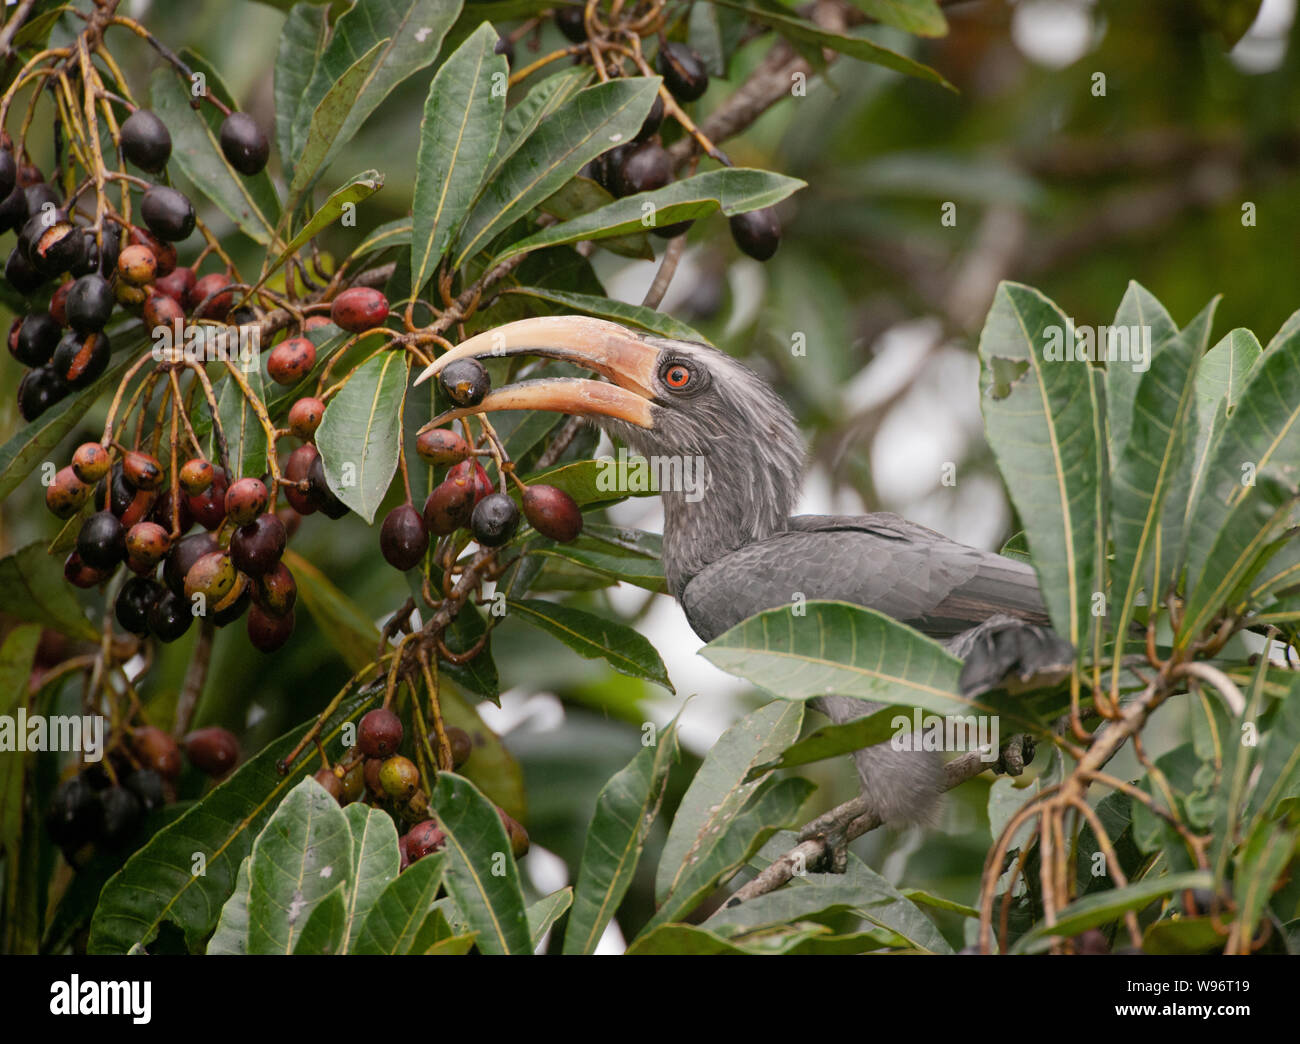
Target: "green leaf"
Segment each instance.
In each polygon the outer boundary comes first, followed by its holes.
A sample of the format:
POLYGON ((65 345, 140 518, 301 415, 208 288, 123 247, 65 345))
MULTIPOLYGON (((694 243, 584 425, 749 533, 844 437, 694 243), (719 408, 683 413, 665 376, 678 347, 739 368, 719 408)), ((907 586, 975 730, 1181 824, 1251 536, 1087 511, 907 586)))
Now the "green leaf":
POLYGON ((107 371, 89 386, 69 395, 43 412, 37 419, 18 428, 16 432, 0 449, 0 500, 4 500, 39 464, 48 459, 64 437, 83 421, 90 408, 108 389, 116 386, 128 368, 138 359, 140 351, 148 342, 140 325, 133 321, 120 330, 109 331, 115 350, 107 371), (122 337, 121 347, 117 347, 118 337, 122 337))
POLYGON ((383 187, 384 175, 377 170, 371 169, 356 175, 331 195, 280 253, 255 286, 245 297, 251 297, 254 291, 262 286, 285 262, 322 231, 340 219, 350 205, 354 207, 383 187))
MULTIPOLYGON (((1134 333, 1142 339, 1142 344, 1149 345, 1148 365, 1165 343, 1178 334, 1178 328, 1160 301, 1140 284, 1130 280, 1113 322, 1112 329, 1127 332, 1130 357, 1127 361, 1121 358, 1108 362, 1105 373, 1107 422, 1109 431, 1110 460, 1113 467, 1117 465, 1129 440, 1138 385, 1144 374, 1134 366, 1134 333)), ((1120 342, 1115 349, 1117 354, 1123 346, 1120 342)))
POLYGON ((786 953, 789 947, 805 942, 808 938, 829 932, 821 925, 791 934, 784 932, 733 941, 700 927, 686 924, 664 924, 637 938, 627 949, 627 955, 753 955, 786 953))
POLYGON ((329 486, 345 504, 371 524, 396 471, 401 437, 401 420, 408 380, 409 362, 407 354, 399 349, 383 350, 353 371, 345 385, 328 403, 316 436, 329 486))
POLYGON ((511 245, 496 256, 496 262, 543 247, 645 232, 646 213, 652 214, 655 227, 703 217, 718 209, 728 216, 774 205, 806 185, 803 181, 770 172, 745 168, 728 168, 709 171, 676 181, 660 189, 628 196, 575 218, 545 228, 511 245))
MULTIPOLYGON (((352 876, 352 841, 348 823, 337 801, 313 778, 303 778, 283 800, 254 842, 250 869, 249 914, 249 953, 292 953, 312 910, 340 885, 347 886, 352 876)), ((344 909, 340 903, 339 920, 341 928, 344 909)))
MULTIPOLYGON (((539 209, 562 222, 571 220, 612 203, 616 197, 600 185, 589 178, 577 174, 539 205, 539 209)), ((628 236, 605 238, 599 242, 603 248, 619 255, 636 259, 654 261, 655 254, 647 232, 643 230, 628 236)))
POLYGON ((490 23, 485 23, 446 60, 432 80, 423 113, 415 178, 411 259, 411 288, 416 295, 431 277, 473 203, 498 144, 505 107, 505 91, 494 89, 498 78, 504 81, 508 71, 505 57, 493 53, 499 36, 490 23))
POLYGON ((292 180, 289 188, 290 212, 296 211, 298 201, 324 169, 338 142, 343 128, 364 85, 370 78, 389 41, 385 39, 377 42, 354 62, 330 87, 312 113, 307 132, 300 150, 296 153, 292 180))
POLYGON ((439 773, 431 804, 447 837, 445 886, 472 930, 478 932, 477 946, 485 954, 530 953, 532 948, 518 868, 512 856, 505 828, 494 807, 468 780, 452 773, 439 773))
POLYGON ((1100 378, 1087 361, 1048 358, 1054 342, 1068 348, 1073 339, 1072 323, 1049 299, 1030 287, 1001 282, 980 338, 982 404, 987 435, 1012 500, 1024 524, 1040 584, 1055 629, 1083 653, 1095 621, 1090 610, 1093 594, 1101 590, 1104 576, 1106 441, 1100 378))
POLYGON ((569 292, 540 287, 509 288, 508 293, 526 295, 564 306, 566 311, 577 311, 640 328, 664 337, 706 344, 711 343, 691 327, 657 310, 600 296, 569 292))
POLYGON ((636 134, 653 104, 660 80, 656 77, 627 77, 583 89, 551 117, 541 123, 521 147, 504 164, 488 184, 466 220, 453 268, 458 268, 484 248, 499 233, 550 196, 579 171, 582 166, 621 141, 628 141, 636 134))
POLYGON ((613 917, 629 887, 664 795, 669 773, 678 756, 676 719, 659 734, 654 746, 643 746, 630 763, 607 782, 597 797, 595 812, 587 831, 571 913, 565 933, 564 954, 593 954, 604 930, 613 917))
POLYGON ((660 562, 661 539, 657 534, 586 523, 582 535, 571 543, 561 544, 548 541, 528 548, 527 554, 570 562, 614 580, 621 581, 652 591, 665 592, 665 583, 660 562))
POLYGON ((575 608, 537 599, 507 600, 507 610, 521 619, 551 634, 586 659, 602 658, 617 672, 657 683, 675 693, 661 658, 650 642, 630 627, 575 608))
POLYGON ((935 0, 852 0, 853 5, 870 17, 883 24, 917 35, 933 37, 946 35, 948 29, 947 22, 935 0))
POLYGON ((748 17, 761 24, 769 26, 791 42, 831 50, 862 61, 883 66, 904 74, 939 84, 951 90, 956 90, 943 76, 933 69, 876 43, 865 36, 848 35, 826 30, 800 17, 774 0, 711 0, 718 6, 744 12, 748 17))
POLYGON ((205 950, 208 955, 244 955, 248 954, 250 870, 251 857, 245 857, 240 863, 236 878, 235 888, 222 907, 217 926, 205 950))
POLYGON ((326 49, 321 56, 302 95, 294 122, 294 157, 303 152, 313 114, 334 85, 347 73, 358 57, 382 45, 368 73, 356 88, 331 148, 319 166, 325 167, 371 114, 400 82, 436 60, 444 37, 462 9, 459 0, 358 0, 338 19, 326 49))
POLYGON ((398 876, 400 860, 397 832, 391 816, 382 810, 355 803, 343 809, 352 836, 354 879, 348 895, 344 915, 344 937, 348 952, 353 952, 367 917, 381 895, 398 876))
POLYGON ((1221 606, 1234 597, 1246 583, 1291 511, 1300 477, 1300 334, 1298 330, 1289 340, 1270 348, 1255 366, 1233 412, 1228 417, 1206 473, 1203 491, 1188 528, 1187 599, 1176 644, 1182 648, 1204 629, 1221 606))
POLYGON ((1207 870, 1173 874, 1142 880, 1124 887, 1088 895, 1071 903, 1058 913, 1054 925, 1039 924, 1019 939, 1011 952, 1030 953, 1049 948, 1054 937, 1074 936, 1088 929, 1115 922, 1130 910, 1140 910, 1156 899, 1179 891, 1213 888, 1213 877, 1207 870))
MULTIPOLYGON (((204 105, 197 111, 191 108, 189 88, 170 67, 161 67, 152 75, 150 95, 153 109, 169 128, 173 140, 172 159, 196 187, 247 235, 260 245, 274 244, 280 212, 279 198, 270 177, 265 170, 251 177, 243 175, 232 168, 220 149, 219 131, 223 116, 213 105, 204 105)), ((209 91, 229 105, 234 100, 214 69, 199 57, 187 51, 182 55, 195 71, 204 74, 209 91)))
POLYGON ((61 564, 47 554, 43 544, 29 544, 0 560, 0 612, 11 614, 18 619, 42 625, 77 638, 98 642, 98 629, 90 623, 63 577, 61 564))
POLYGON ((772 760, 797 738, 803 718, 802 705, 777 701, 760 708, 726 730, 709 752, 680 803, 663 849, 656 874, 655 901, 661 904, 684 878, 709 843, 720 835, 722 828, 750 799, 759 784, 748 777, 755 766, 772 760))
MULTIPOLYGON (((254 838, 271 816, 276 804, 302 779, 314 772, 314 758, 302 757, 284 777, 275 768, 310 726, 306 723, 259 752, 170 825, 155 833, 105 886, 94 914, 88 948, 89 953, 121 953, 152 941, 165 920, 178 925, 192 950, 212 931, 223 904, 235 888, 238 865, 252 852, 254 838), (195 874, 196 856, 203 856, 203 874, 195 874)), ((337 744, 344 721, 354 721, 373 703, 373 696, 350 700, 326 722, 320 737, 323 745, 337 744)))
POLYGON ((274 73, 274 97, 276 120, 276 138, 283 169, 287 171, 291 169, 294 156, 293 122, 300 101, 328 39, 328 7, 303 2, 294 4, 281 30, 274 73))
POLYGON ((886 741, 898 732, 894 722, 900 711, 898 707, 885 707, 872 714, 843 723, 820 727, 789 747, 775 760, 755 766, 750 773, 751 779, 778 769, 786 769, 843 755, 886 741))
POLYGON ((546 934, 560 917, 570 908, 574 898, 574 892, 572 886, 566 886, 532 904, 527 911, 531 942, 534 952, 541 944, 546 934))
POLYGON ((346 939, 346 899, 348 888, 343 884, 338 884, 312 907, 294 943, 293 955, 335 955, 343 953, 346 939))
MULTIPOLYGON (((231 468, 234 473, 231 480, 248 476, 261 477, 267 470, 267 438, 253 408, 236 381, 228 375, 221 382, 218 398, 218 415, 225 438, 231 468)), ((254 366, 240 372, 260 401, 264 396, 261 368, 254 366)), ((217 450, 214 431, 209 455, 215 459, 217 450)))
MULTIPOLYGON (((644 464, 644 458, 632 457, 617 461, 613 458, 605 457, 562 464, 525 477, 528 484, 539 482, 554 486, 569 494, 580 507, 619 501, 629 496, 649 496, 657 494, 649 480, 648 469, 643 470, 638 463, 644 464), (644 483, 636 481, 634 472, 640 472, 648 479, 644 483)), ((511 496, 519 496, 516 489, 511 496)))
MULTIPOLYGON (((12 855, 20 850, 23 824, 25 780, 28 758, 10 748, 0 760, 0 847, 6 854, 6 894, 17 879, 17 865, 12 855)), ((14 628, 6 635, 0 648, 0 715, 12 717, 19 706, 25 706, 28 684, 42 628, 34 625, 23 625, 14 628)))
MULTIPOLYGON (((1163 600, 1177 554, 1185 497, 1174 514, 1178 527, 1161 525, 1171 490, 1185 489, 1190 482, 1192 459, 1192 434, 1196 428, 1195 375, 1217 299, 1197 319, 1155 353, 1138 385, 1129 437, 1113 473, 1111 521, 1115 555, 1112 577, 1112 610, 1116 662, 1120 659, 1140 593, 1145 590, 1150 604, 1163 600)), ((1115 687, 1119 685, 1119 672, 1113 673, 1115 687)))
POLYGON ((795 777, 779 780, 769 778, 758 786, 749 804, 720 826, 720 834, 710 838, 691 852, 673 889, 643 930, 647 932, 664 923, 685 917, 721 884, 747 863, 777 829, 792 823, 816 786, 806 779, 795 777))
POLYGON ((428 919, 439 915, 431 908, 443 881, 445 858, 443 852, 428 855, 412 864, 388 884, 373 905, 362 926, 353 952, 360 954, 376 954, 399 955, 423 951, 416 949, 417 936, 428 919))
POLYGON ((536 83, 523 98, 506 112, 499 145, 489 177, 493 179, 501 167, 518 149, 544 120, 548 119, 590 81, 593 70, 584 66, 573 66, 552 74, 536 83))

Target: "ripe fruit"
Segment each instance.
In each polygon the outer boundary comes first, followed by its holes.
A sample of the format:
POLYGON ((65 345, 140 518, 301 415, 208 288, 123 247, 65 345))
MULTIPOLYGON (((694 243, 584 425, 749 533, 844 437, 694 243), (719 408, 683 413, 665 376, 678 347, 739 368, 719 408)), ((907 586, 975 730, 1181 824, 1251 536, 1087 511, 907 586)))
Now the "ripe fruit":
POLYGON ((145 768, 151 769, 156 772, 164 779, 173 781, 178 778, 183 768, 181 752, 176 742, 168 733, 154 726, 145 726, 135 730, 131 739, 132 748, 145 768))
POLYGON ((315 773, 313 778, 325 789, 336 802, 343 804, 343 784, 331 768, 321 768, 315 773))
POLYGON ((134 309, 144 304, 150 295, 147 288, 134 286, 120 279, 114 284, 114 293, 116 301, 125 308, 134 309))
POLYGON ((377 708, 366 713, 360 720, 358 727, 358 746, 367 757, 383 759, 391 756, 398 750, 403 739, 404 731, 400 718, 392 711, 386 708, 377 708))
POLYGON ((764 261, 773 256, 779 246, 781 230, 779 221, 773 208, 764 208, 736 215, 730 218, 729 222, 731 234, 737 246, 746 254, 760 261, 764 261))
POLYGON ((555 22, 561 32, 566 38, 575 43, 582 43, 587 39, 584 21, 584 7, 574 5, 567 5, 557 8, 555 15, 555 22))
POLYGON ((187 497, 187 504, 195 520, 206 529, 213 531, 220 527, 225 518, 225 497, 228 485, 228 479, 224 470, 219 468, 214 468, 212 484, 202 494, 187 497))
POLYGON ((288 414, 288 426, 293 435, 305 441, 312 438, 320 424, 325 406, 319 398, 306 396, 295 401, 288 414))
POLYGON ((143 811, 148 812, 161 807, 166 803, 166 793, 164 781, 158 773, 151 769, 139 769, 127 775, 123 781, 124 786, 134 794, 141 803, 143 811))
POLYGON ((350 332, 359 333, 381 326, 388 315, 389 307, 387 299, 383 293, 376 289, 367 287, 353 287, 342 292, 333 301, 330 314, 332 321, 341 328, 350 332))
POLYGON ((106 224, 101 230, 99 243, 95 242, 94 231, 87 229, 88 241, 87 250, 88 258, 95 262, 95 269, 105 276, 111 275, 115 270, 119 255, 121 234, 116 224, 106 224))
POLYGON ((190 732, 182 741, 186 756, 192 764, 206 775, 219 779, 226 775, 239 761, 240 749, 237 738, 227 729, 217 726, 211 726, 190 732))
POLYGON ((223 273, 211 273, 197 279, 187 298, 187 305, 199 318, 222 319, 234 304, 234 291, 224 289, 232 283, 231 277, 223 273))
POLYGON ((244 112, 231 112, 224 120, 220 128, 219 139, 222 152, 231 166, 244 175, 254 175, 264 170, 269 154, 269 142, 266 135, 253 119, 244 112))
POLYGON ((657 189, 667 184, 672 176, 672 163, 666 151, 655 142, 648 141, 637 145, 621 155, 619 160, 609 171, 610 186, 615 195, 625 196, 657 189))
POLYGON ((232 523, 238 526, 243 526, 250 523, 265 510, 268 502, 268 491, 260 479, 250 477, 246 477, 236 481, 229 487, 224 500, 226 514, 232 523))
POLYGON ((272 569, 256 579, 254 598, 257 605, 268 615, 282 617, 292 613, 296 600, 296 583, 291 572, 283 562, 279 562, 272 569))
POLYGON ((660 48, 656 61, 657 71, 664 77, 664 85, 678 102, 691 102, 701 97, 708 89, 709 77, 703 60, 699 54, 685 44, 674 42, 666 42, 660 48))
POLYGON ((193 619, 190 604, 183 595, 167 588, 149 613, 149 629, 160 640, 167 643, 177 640, 185 634, 193 619))
POLYGON ((124 156, 132 163, 149 173, 157 173, 165 167, 171 154, 172 144, 170 133, 161 119, 150 110, 138 109, 122 123, 120 130, 120 142, 124 156))
POLYGON ((304 337, 295 337, 287 339, 271 350, 267 362, 268 375, 277 383, 287 386, 296 384, 305 378, 316 365, 316 347, 310 340, 304 337))
POLYGON ((82 388, 94 382, 107 368, 111 353, 111 347, 107 335, 101 331, 82 336, 74 332, 68 333, 56 347, 50 365, 54 372, 73 389, 82 388))
POLYGON ((498 814, 501 819, 511 845, 512 853, 516 859, 522 858, 528 851, 530 847, 530 842, 527 832, 524 827, 510 816, 502 808, 497 807, 498 814))
POLYGON ((363 798, 365 788, 364 767, 363 762, 358 760, 355 764, 342 775, 341 780, 342 792, 341 803, 348 804, 363 798))
POLYGON ((126 533, 125 544, 128 565, 139 572, 150 570, 167 555, 170 544, 169 532, 162 525, 148 520, 134 524, 126 533))
POLYGON ((176 320, 184 320, 184 309, 176 300, 167 295, 155 292, 146 297, 142 311, 142 318, 146 327, 153 331, 160 328, 175 329, 176 320))
POLYGON ((660 128, 665 114, 665 107, 662 97, 656 93, 655 100, 639 131, 633 140, 637 142, 644 142, 651 138, 660 128))
POLYGON ((478 360, 469 358, 454 361, 446 366, 439 375, 443 388, 451 402, 459 407, 472 407, 478 405, 486 395, 490 388, 490 380, 486 371, 478 360))
POLYGON ((66 280, 54 292, 51 297, 48 313, 53 320, 61 327, 68 325, 67 311, 66 307, 67 297, 73 285, 74 280, 66 280))
POLYGON ((348 508, 329 487, 324 470, 323 460, 318 454, 311 460, 307 477, 309 485, 309 496, 313 505, 328 517, 336 520, 348 513, 348 508))
POLYGON ((284 525, 275 514, 261 514, 250 523, 240 527, 232 534, 230 542, 230 556, 237 569, 251 577, 259 577, 269 572, 278 564, 286 546, 287 536, 284 525))
POLYGON ((117 621, 124 630, 143 637, 148 632, 149 613, 162 595, 163 587, 153 580, 139 575, 126 581, 119 593, 115 602, 114 610, 117 621))
POLYGON ((474 508, 474 485, 472 479, 455 479, 450 476, 430 492, 423 509, 423 518, 428 531, 439 536, 448 535, 469 522, 474 508))
POLYGON ((507 66, 513 66, 515 56, 513 43, 508 36, 503 34, 498 36, 498 40, 494 48, 494 54, 506 56, 507 66))
POLYGON ((26 257, 20 246, 15 246, 9 255, 5 265, 4 277, 19 294, 29 295, 42 286, 47 278, 34 268, 26 257))
POLYGON ((379 779, 379 775, 383 762, 380 758, 367 758, 363 763, 363 776, 367 791, 376 798, 382 798, 384 794, 379 779))
POLYGON ((177 267, 171 272, 164 276, 157 277, 153 282, 154 289, 157 293, 170 297, 182 306, 186 305, 187 299, 197 281, 197 277, 193 269, 188 267, 177 267))
POLYGON ((98 274, 89 274, 77 279, 68 292, 65 305, 68 322, 78 332, 85 334, 101 330, 108 320, 116 303, 112 289, 108 281, 98 274))
POLYGON ((32 313, 15 319, 10 328, 8 342, 11 354, 21 364, 30 367, 39 367, 49 362, 58 343, 61 331, 60 325, 51 315, 44 313, 32 313))
POLYGON ((111 570, 121 562, 125 553, 125 529, 117 517, 109 511, 100 511, 87 518, 78 535, 76 549, 81 560, 90 567, 103 570, 111 570))
POLYGON ((136 488, 143 490, 154 490, 161 486, 165 476, 157 459, 151 455, 131 450, 123 458, 122 466, 124 479, 136 488))
POLYGON ((179 595, 184 594, 184 579, 190 569, 203 556, 219 549, 216 539, 207 532, 188 536, 178 541, 168 552, 163 574, 163 580, 169 588, 179 595))
POLYGON ((395 755, 386 759, 380 768, 379 777, 380 786, 387 797, 394 801, 402 802, 408 800, 418 790, 420 783, 419 771, 413 762, 401 755, 395 755))
POLYGON ((249 610, 247 620, 247 631, 251 644, 261 652, 266 653, 274 652, 286 642, 293 632, 295 619, 292 611, 279 617, 268 614, 255 604, 249 610))
POLYGON ((309 491, 300 490, 290 483, 307 481, 311 465, 319 455, 315 446, 308 444, 295 449, 289 456, 284 466, 283 472, 286 483, 282 488, 291 506, 301 515, 310 515, 318 509, 309 491))
POLYGON ((25 373, 20 382, 17 395, 19 411, 24 420, 29 422, 34 420, 50 407, 66 396, 70 390, 68 385, 54 370, 52 366, 42 366, 25 373))
POLYGON ((119 278, 132 286, 140 287, 148 284, 156 278, 157 260, 153 252, 146 245, 132 244, 121 250, 117 263, 117 271, 119 278))
POLYGON ((250 606, 252 599, 253 581, 241 571, 236 574, 236 583, 229 593, 212 607, 211 616, 215 626, 224 627, 241 617, 250 606))
POLYGON ((80 445, 74 453, 71 462, 72 469, 83 482, 95 483, 108 474, 111 461, 109 452, 99 443, 88 442, 80 445))
POLYGON ((452 753, 453 767, 458 768, 467 762, 472 753, 473 745, 470 735, 463 729, 454 726, 450 726, 445 729, 448 742, 452 753))
POLYGON ((694 223, 694 219, 678 222, 663 226, 651 228, 650 233, 664 239, 673 239, 683 234, 689 230, 694 223))
POLYGON ((236 569, 229 555, 223 552, 216 551, 207 553, 198 559, 185 575, 184 589, 186 598, 192 602, 196 594, 202 594, 208 605, 219 603, 234 588, 236 581, 236 569))
POLYGON ((494 490, 485 470, 476 459, 463 461, 449 469, 446 475, 446 479, 466 480, 472 484, 474 492, 474 503, 476 504, 494 490))
POLYGON ((471 455, 472 449, 464 438, 452 431, 441 428, 434 428, 422 432, 417 438, 417 452, 422 459, 431 464, 442 465, 458 463, 471 455))
POLYGON ((59 519, 70 519, 85 504, 93 489, 93 485, 82 481, 70 466, 59 470, 45 492, 45 502, 48 509, 59 519))
POLYGON ((98 570, 85 564, 74 550, 66 557, 64 565, 64 578, 78 588, 87 589, 97 586, 107 580, 111 574, 111 570, 98 570))
POLYGON ((74 850, 95 839, 102 824, 102 808, 99 796, 90 785, 79 777, 75 777, 60 784, 54 793, 45 820, 48 832, 53 842, 67 850, 74 850))
POLYGON ((167 242, 177 242, 185 240, 194 231, 196 219, 194 209, 189 199, 178 191, 167 186, 155 185, 146 191, 141 202, 140 212, 145 224, 152 233, 167 242))
POLYGON ((380 542, 381 552, 388 563, 400 571, 405 571, 420 563, 423 559, 429 543, 428 531, 419 511, 408 503, 394 508, 386 517, 381 527, 380 542))
POLYGON ((143 819, 144 811, 141 803, 134 793, 120 786, 106 788, 100 795, 101 821, 98 838, 111 849, 123 848, 134 836, 143 819))
POLYGON ((156 277, 164 277, 171 273, 176 268, 178 257, 176 247, 170 242, 165 241, 144 228, 133 226, 130 230, 130 242, 147 247, 153 253, 156 263, 156 277))
POLYGON ((475 539, 479 544, 489 547, 497 547, 509 541, 516 531, 519 523, 519 510, 513 499, 503 493, 493 493, 483 498, 473 510, 470 526, 475 539))
POLYGON ((45 224, 50 216, 58 215, 59 211, 45 211, 29 219, 29 223, 36 222, 37 234, 33 236, 28 252, 28 259, 36 271, 47 277, 53 277, 81 263, 84 259, 85 241, 79 230, 66 220, 55 219, 53 223, 45 224))
POLYGON ((439 850, 445 845, 447 838, 434 819, 428 819, 414 825, 403 838, 406 855, 410 862, 415 862, 427 855, 439 850))
POLYGON ((212 485, 215 473, 211 463, 201 458, 191 458, 181 467, 178 478, 179 484, 186 494, 193 496, 201 494, 212 485))
POLYGON ((17 165, 11 150, 3 148, 0 152, 0 198, 7 196, 13 189, 17 183, 17 165))

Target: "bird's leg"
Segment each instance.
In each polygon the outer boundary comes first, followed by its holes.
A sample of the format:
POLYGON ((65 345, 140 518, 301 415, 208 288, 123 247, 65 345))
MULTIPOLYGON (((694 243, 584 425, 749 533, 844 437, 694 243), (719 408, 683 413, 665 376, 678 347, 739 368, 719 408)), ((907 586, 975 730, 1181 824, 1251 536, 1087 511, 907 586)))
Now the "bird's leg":
MULTIPOLYGON (((851 839, 849 828, 865 817, 873 821, 873 826, 878 822, 865 795, 859 795, 811 821, 802 828, 798 837, 799 842, 815 840, 824 843, 830 864, 827 872, 844 873, 847 866, 848 843, 851 839)), ((855 838, 863 830, 852 833, 855 838)))
POLYGON ((1020 776, 1026 766, 1032 762, 1036 753, 1036 743, 1033 737, 1025 732, 1013 736, 1000 748, 999 757, 993 768, 997 774, 1006 774, 1012 776, 1020 776))

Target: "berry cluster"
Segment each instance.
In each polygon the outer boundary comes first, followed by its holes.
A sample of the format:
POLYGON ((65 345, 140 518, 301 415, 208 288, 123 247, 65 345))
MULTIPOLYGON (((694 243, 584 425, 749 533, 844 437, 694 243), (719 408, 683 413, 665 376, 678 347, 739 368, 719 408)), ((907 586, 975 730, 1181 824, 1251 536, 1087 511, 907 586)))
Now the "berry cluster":
POLYGON ((231 771, 241 758, 238 739, 221 727, 207 727, 190 732, 178 743, 172 736, 155 726, 141 725, 115 741, 104 760, 64 780, 56 789, 46 811, 45 823, 48 834, 74 868, 83 865, 89 845, 116 853, 136 847, 143 840, 140 829, 148 813, 176 800, 176 787, 186 760, 201 773, 219 780, 231 771))
MULTIPOLYGON (((321 768, 314 777, 342 806, 357 801, 388 807, 409 828, 400 838, 401 869, 444 846, 447 837, 429 811, 429 795, 423 787, 420 772, 414 761, 400 753, 406 732, 398 715, 388 708, 379 708, 366 713, 359 722, 356 745, 334 766, 321 768)), ((471 757, 473 740, 463 729, 449 725, 444 732, 454 768, 459 768, 471 757)), ((529 840, 525 829, 498 806, 499 813, 517 859, 528 851, 529 840)))

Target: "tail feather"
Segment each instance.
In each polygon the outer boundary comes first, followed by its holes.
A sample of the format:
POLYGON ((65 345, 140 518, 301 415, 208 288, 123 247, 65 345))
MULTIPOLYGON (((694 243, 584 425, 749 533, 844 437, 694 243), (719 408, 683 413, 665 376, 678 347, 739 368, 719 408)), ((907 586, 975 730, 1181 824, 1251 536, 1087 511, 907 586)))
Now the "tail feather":
POLYGON ((1000 613, 947 641, 945 645, 948 650, 965 661, 959 679, 959 690, 964 697, 977 696, 996 688, 1023 691, 1055 684, 1068 675, 1075 658, 1075 648, 1049 628, 1000 613))

